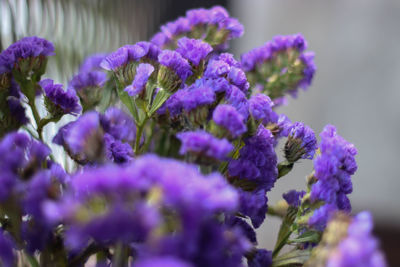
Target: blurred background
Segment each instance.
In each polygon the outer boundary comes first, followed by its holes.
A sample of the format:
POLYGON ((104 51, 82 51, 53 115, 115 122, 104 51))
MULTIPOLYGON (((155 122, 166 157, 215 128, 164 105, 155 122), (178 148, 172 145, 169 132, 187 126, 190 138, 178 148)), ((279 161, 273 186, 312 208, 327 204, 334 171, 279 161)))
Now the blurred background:
MULTIPOLYGON (((317 0, 290 1, 258 0, 196 1, 173 0, 0 0, 0 48, 4 49, 23 36, 37 35, 48 39, 55 44, 57 56, 51 58, 48 76, 65 85, 76 70, 83 58, 91 53, 112 51, 125 44, 149 39, 159 29, 160 25, 185 13, 188 8, 209 7, 217 4, 225 7, 245 25, 245 35, 232 43, 232 52, 238 57, 242 53, 262 44, 277 34, 291 34, 301 32, 308 41, 309 49, 316 52, 317 72, 312 86, 305 92, 301 92, 296 100, 290 98, 289 105, 278 109, 295 121, 302 121, 311 126, 318 134, 327 123, 336 125, 340 134, 355 144, 359 152, 357 158, 359 169, 353 179, 354 191, 351 197, 354 211, 372 210, 376 223, 376 232, 380 237, 391 266, 400 266, 400 178, 398 164, 400 145, 400 106, 398 102, 400 98, 400 0, 352 0, 321 1, 317 0)), ((312 171, 312 161, 305 161, 296 165, 294 171, 284 179, 277 182, 275 190, 268 195, 272 204, 281 198, 281 194, 292 188, 304 189, 305 176, 312 171)), ((260 246, 272 249, 279 225, 274 219, 268 219, 259 231, 260 246)))

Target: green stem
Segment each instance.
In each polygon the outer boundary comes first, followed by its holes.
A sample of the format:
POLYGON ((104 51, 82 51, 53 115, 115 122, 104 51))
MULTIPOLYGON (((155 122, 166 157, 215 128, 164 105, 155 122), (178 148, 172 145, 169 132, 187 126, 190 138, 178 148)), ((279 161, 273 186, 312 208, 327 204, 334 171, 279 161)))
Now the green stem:
POLYGON ((135 154, 136 155, 140 154, 140 150, 139 152, 140 146, 140 142, 141 138, 144 128, 144 127, 146 123, 149 118, 150 117, 145 116, 145 117, 141 123, 137 125, 136 138, 135 142, 135 146, 134 150, 135 154))
POLYGON ((115 250, 113 257, 113 262, 112 266, 117 267, 126 267, 128 263, 129 251, 128 247, 122 243, 120 243, 116 245, 115 250))
POLYGON ((32 112, 34 118, 37 126, 37 130, 39 138, 39 139, 43 141, 43 140, 42 132, 43 128, 38 126, 40 126, 40 120, 41 120, 40 116, 36 107, 35 100, 34 98, 28 98, 28 104, 30 105, 32 112))
POLYGON ((290 236, 293 232, 292 228, 291 230, 289 230, 285 236, 281 241, 280 243, 276 245, 272 254, 273 259, 274 258, 278 255, 280 251, 286 244, 290 236))
POLYGON ((153 119, 151 123, 150 129, 150 133, 148 137, 147 139, 146 137, 146 141, 143 147, 143 152, 147 152, 150 145, 152 139, 154 135, 154 131, 155 123, 156 123, 154 119, 153 119))
POLYGON ((24 253, 26 258, 28 261, 31 267, 40 267, 40 266, 37 260, 34 256, 29 255, 28 253, 24 253))

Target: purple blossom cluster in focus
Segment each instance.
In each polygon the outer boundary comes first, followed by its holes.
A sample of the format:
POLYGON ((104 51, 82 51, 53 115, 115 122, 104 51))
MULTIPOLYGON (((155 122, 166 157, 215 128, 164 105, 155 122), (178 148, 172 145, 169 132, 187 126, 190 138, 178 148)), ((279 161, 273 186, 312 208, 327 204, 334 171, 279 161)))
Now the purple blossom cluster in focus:
POLYGON ((8 267, 28 263, 32 266, 73 266, 154 267, 158 266, 177 267, 269 267, 273 266, 338 267, 357 266, 386 267, 385 259, 372 232, 372 217, 367 211, 352 218, 349 196, 352 191, 351 177, 357 168, 355 147, 336 133, 336 127, 329 125, 321 132, 319 145, 313 129, 301 122, 292 122, 286 115, 278 113, 276 107, 288 102, 287 95, 297 96, 298 89, 310 86, 316 69, 313 52, 306 51, 307 43, 301 34, 277 36, 262 46, 242 55, 239 61, 228 51, 229 41, 243 35, 244 27, 221 6, 202 8, 187 11, 186 15, 161 27, 151 40, 124 45, 114 51, 87 56, 66 87, 44 77, 48 57, 54 54, 54 44, 38 37, 25 37, 0 53, 0 265, 8 267), (272 202, 269 193, 289 173, 305 160, 313 160, 314 168, 309 174, 305 190, 288 189, 277 203, 272 202), (255 230, 272 218, 282 221, 274 247, 264 248, 257 243, 263 238, 255 230), (60 127, 53 137, 47 129, 53 123, 60 127), (59 148, 52 150, 49 145, 50 141, 59 148))

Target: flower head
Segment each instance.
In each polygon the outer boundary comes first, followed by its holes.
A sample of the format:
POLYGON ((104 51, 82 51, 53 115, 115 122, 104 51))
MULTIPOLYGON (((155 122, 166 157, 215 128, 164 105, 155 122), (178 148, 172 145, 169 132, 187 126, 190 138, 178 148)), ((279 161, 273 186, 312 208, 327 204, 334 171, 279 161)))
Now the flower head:
POLYGON ((211 46, 207 43, 201 40, 197 39, 190 39, 186 37, 184 37, 178 40, 178 48, 175 50, 178 52, 185 58, 191 62, 194 66, 198 66, 201 60, 205 59, 208 54, 213 50, 211 46))
POLYGON ((198 131, 192 132, 183 132, 176 135, 181 142, 180 154, 192 153, 205 156, 209 158, 220 160, 224 160, 233 149, 233 145, 229 143, 226 139, 218 139, 208 133, 204 131, 198 131))
POLYGON ((353 144, 350 143, 336 133, 336 127, 327 124, 321 134, 320 155, 314 159, 315 178, 318 179, 316 183, 312 185, 311 192, 311 199, 314 201, 325 201, 323 202, 334 204, 338 209, 347 211, 352 210, 348 199, 346 195, 352 192, 352 188, 351 175, 353 175, 357 169, 355 158, 357 151, 353 144))
POLYGON ((306 159, 312 159, 317 148, 317 141, 313 130, 309 127, 300 122, 295 122, 292 126, 290 130, 287 142, 286 142, 284 150, 286 159, 290 162, 293 163, 301 158, 306 159))
POLYGON ((233 106, 225 104, 217 106, 213 113, 212 118, 215 123, 219 126, 228 131, 232 137, 237 137, 245 133, 247 129, 243 117, 233 106))
POLYGON ((45 92, 46 98, 46 106, 48 111, 55 116, 59 116, 64 114, 68 114, 77 115, 81 111, 81 107, 79 104, 79 100, 75 92, 75 90, 71 89, 64 91, 61 84, 54 84, 53 80, 49 79, 46 79, 39 82, 39 84, 45 92))
POLYGON ((150 76, 153 72, 154 71, 154 67, 150 64, 144 63, 140 63, 142 64, 139 64, 136 70, 136 74, 132 84, 126 87, 125 90, 130 96, 136 96, 141 94, 144 90, 148 80, 150 76))

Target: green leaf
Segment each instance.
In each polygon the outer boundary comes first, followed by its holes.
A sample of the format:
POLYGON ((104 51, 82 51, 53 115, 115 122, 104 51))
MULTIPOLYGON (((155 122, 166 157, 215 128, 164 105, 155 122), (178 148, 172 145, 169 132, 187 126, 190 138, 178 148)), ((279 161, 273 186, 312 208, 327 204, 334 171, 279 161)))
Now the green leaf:
POLYGON ((171 95, 171 93, 170 93, 165 90, 161 88, 160 88, 156 96, 155 97, 149 112, 149 117, 153 115, 164 103, 171 95))
POLYGON ((278 164, 278 178, 282 178, 280 177, 284 176, 289 173, 292 169, 294 164, 287 161, 283 161, 278 164))
POLYGON ((304 264, 309 258, 311 253, 310 250, 293 250, 291 251, 273 259, 272 266, 272 267, 291 266, 296 266, 304 264))
POLYGON ((303 243, 307 242, 318 243, 320 240, 321 236, 319 232, 313 231, 307 231, 298 237, 290 240, 289 239, 288 243, 303 243))
POLYGON ((283 220, 279 231, 277 240, 273 253, 273 257, 277 256, 279 252, 282 248, 287 242, 289 238, 292 233, 292 224, 294 223, 296 216, 297 212, 297 208, 293 207, 289 207, 287 212, 286 215, 283 220))

